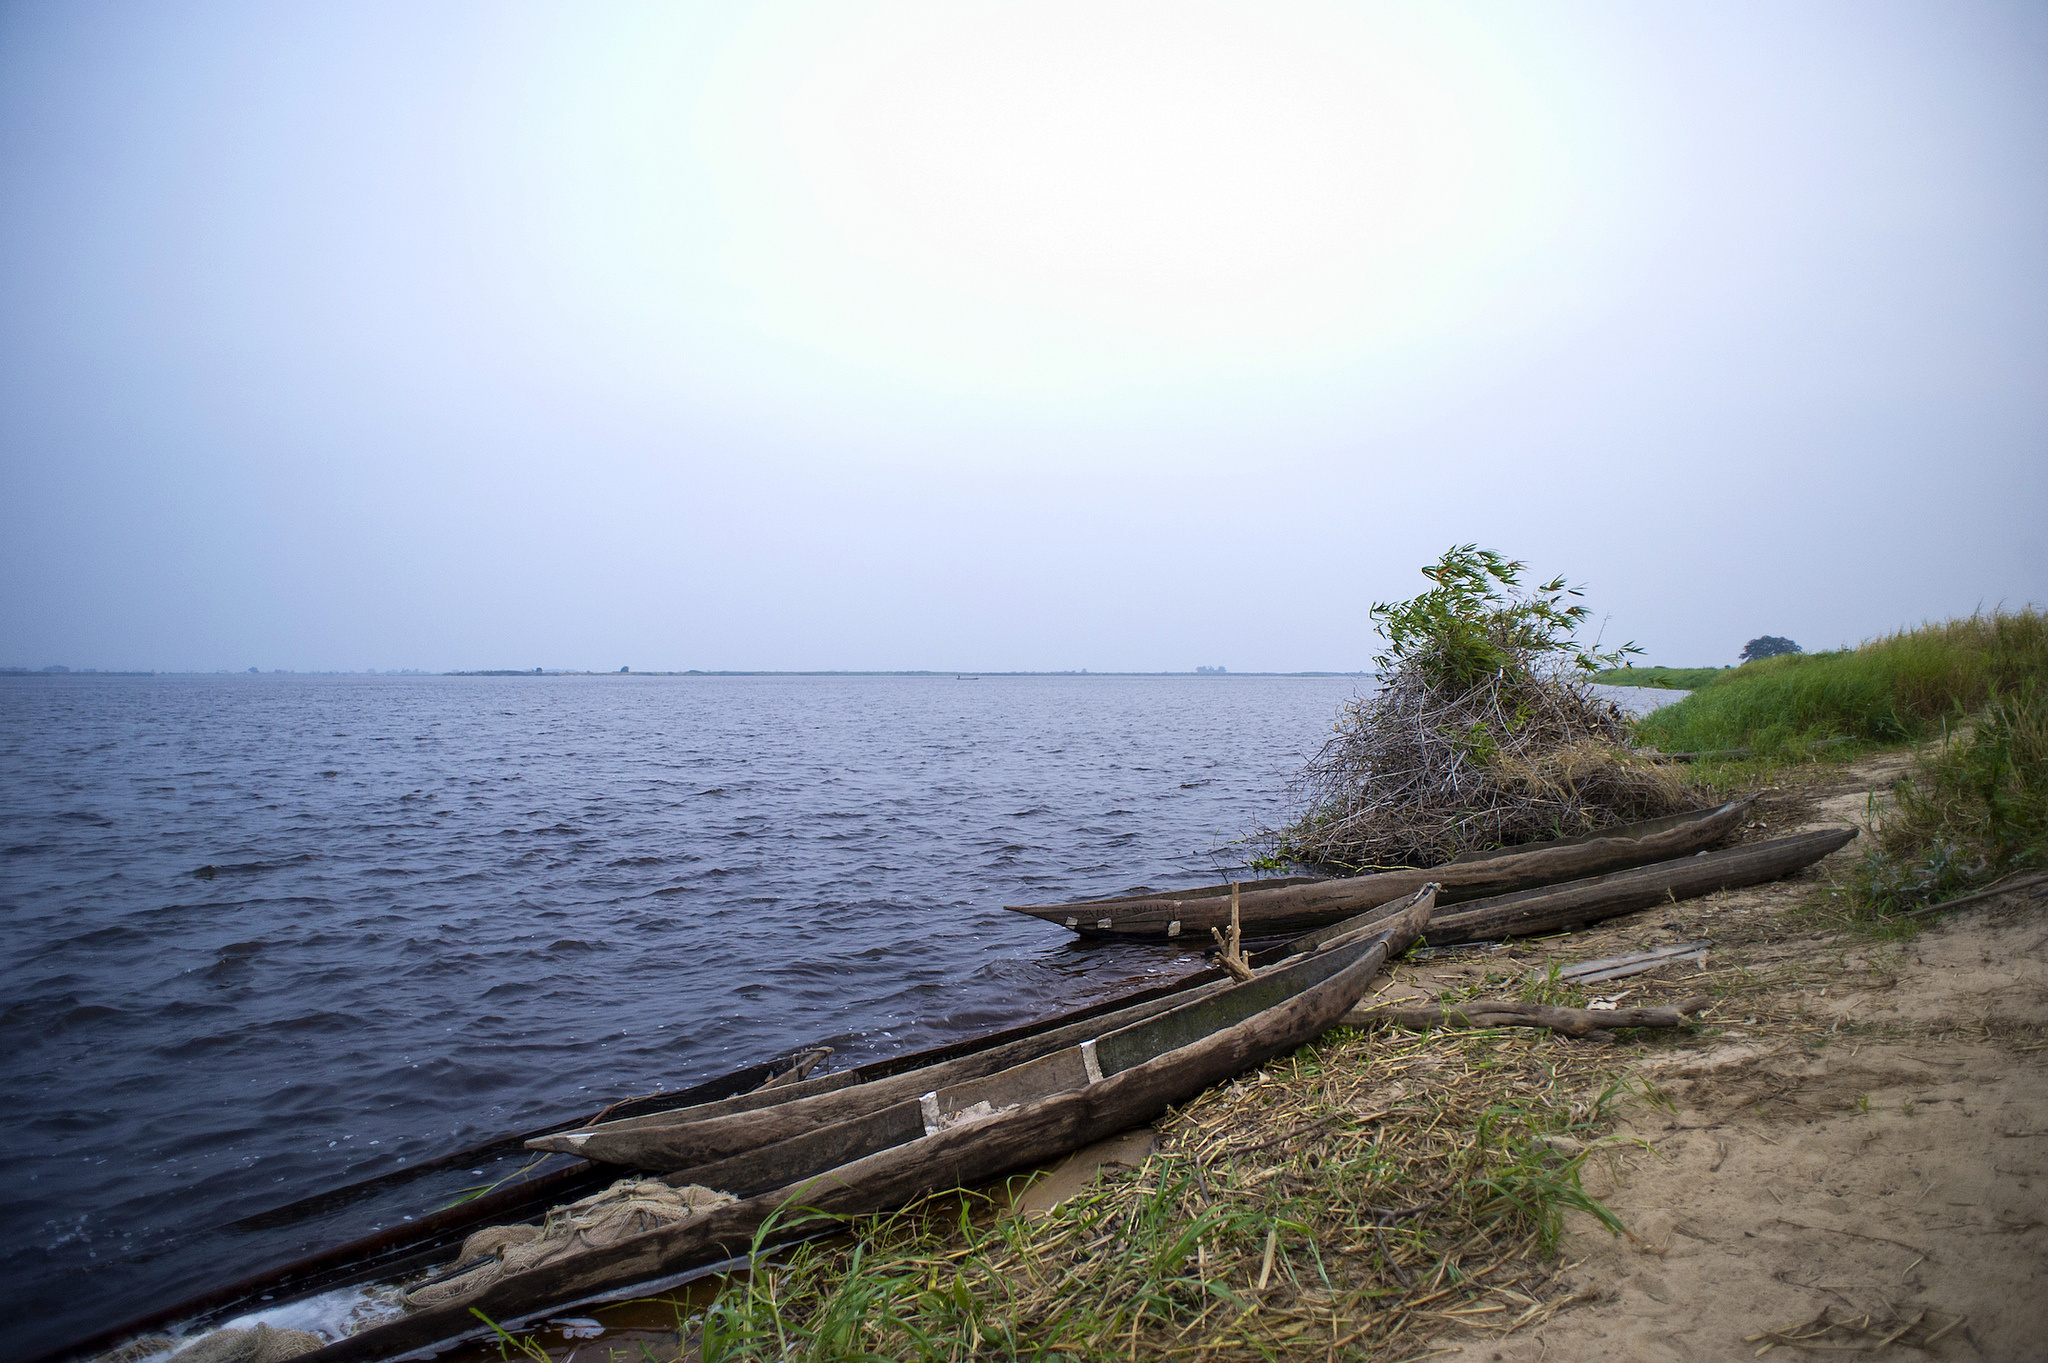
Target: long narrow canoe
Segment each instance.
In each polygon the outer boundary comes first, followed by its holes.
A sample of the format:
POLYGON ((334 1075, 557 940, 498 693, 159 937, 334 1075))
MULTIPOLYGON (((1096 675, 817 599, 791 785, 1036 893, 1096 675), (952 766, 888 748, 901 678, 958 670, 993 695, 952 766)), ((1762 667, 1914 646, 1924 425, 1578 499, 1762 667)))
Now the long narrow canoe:
POLYGON ((1553 886, 1480 900, 1434 918, 1428 933, 1429 945, 1548 933, 1722 890, 1767 882, 1793 874, 1847 845, 1859 833, 1855 827, 1792 835, 1553 886))
POLYGON ((584 1254, 500 1278, 476 1297, 385 1321, 299 1357, 306 1363, 376 1363, 420 1351, 439 1351, 488 1334, 479 1314, 508 1329, 616 1290, 742 1256, 771 1219, 817 1214, 839 1218, 886 1210, 947 1188, 976 1186, 1150 1120, 1176 1102, 1308 1042, 1339 1022, 1391 957, 1405 950, 1429 926, 1434 896, 1426 893, 1379 930, 1352 933, 1292 963, 1011 1069, 921 1095, 857 1119, 670 1176, 670 1183, 709 1183, 742 1195, 742 1200, 584 1254))
MULTIPOLYGON (((1234 882, 1243 894, 1330 882, 1338 877, 1309 875, 1290 877, 1269 877, 1163 891, 1128 892, 1113 896, 1014 909, 1021 912, 1043 915, 1066 910, 1082 920, 1101 916, 1101 910, 1168 899, 1183 900, 1228 897, 1234 882), (1096 910, 1093 916, 1080 910, 1096 910)), ((1464 853, 1445 864, 1452 865, 1567 846, 1575 846, 1601 838, 1639 838, 1678 827, 1701 818, 1713 811, 1691 810, 1654 819, 1625 824, 1586 834, 1524 843, 1464 853)), ((1744 809, 1754 801, 1744 801, 1744 809)))
MULTIPOLYGON (((1439 884, 1439 903, 1450 904, 1550 885, 1684 856, 1712 847, 1742 827, 1752 801, 1736 801, 1678 822, 1658 819, 1655 830, 1628 837, 1623 829, 1610 835, 1500 852, 1432 868, 1407 869, 1270 888, 1241 889, 1239 901, 1243 927, 1247 935, 1275 935, 1312 929, 1412 894, 1424 883, 1439 884)), ((1231 906, 1226 891, 1043 906, 1005 906, 1015 911, 1066 927, 1084 937, 1167 942, 1189 934, 1206 941, 1209 929, 1227 926, 1231 906)))
MULTIPOLYGON (((580 1159, 551 1162, 530 1174, 511 1177, 497 1190, 434 1212, 403 1205, 383 1216, 387 1229, 311 1253, 135 1317, 29 1361, 36 1363, 91 1357, 125 1340, 189 1321, 228 1319, 254 1310, 266 1302, 399 1277, 442 1259, 476 1227, 534 1219, 552 1207, 602 1190, 618 1171, 580 1159)), ((788 1072, 800 1048, 789 1056, 745 1067, 686 1089, 614 1102, 593 1115, 495 1139, 354 1184, 316 1194, 203 1234, 218 1236, 276 1232, 399 1193, 405 1186, 451 1171, 466 1171, 516 1155, 528 1161, 524 1141, 617 1118, 731 1099, 740 1107, 779 1101, 826 1085, 838 1087, 935 1064, 1157 1000, 1170 1000, 1181 991, 1227 978, 1221 970, 1210 968, 1162 985, 998 1032, 875 1061, 798 1084, 762 1088, 768 1080, 788 1072)), ((449 1197, 444 1181, 427 1206, 449 1197)))
MULTIPOLYGON (((918 1052, 886 1057, 849 1070, 764 1088, 766 1080, 789 1073, 794 1055, 745 1067, 688 1089, 616 1102, 588 1117, 494 1140, 390 1174, 319 1194, 235 1223, 227 1232, 280 1230, 392 1194, 425 1175, 444 1169, 466 1170, 524 1150, 524 1143, 550 1134, 644 1115, 687 1114, 697 1118, 759 1109, 1001 1050, 994 1063, 950 1070, 948 1079, 983 1074, 1069 1044, 1080 1031, 1093 1036, 1221 988, 1229 977, 1212 967, 1167 983, 1024 1025, 918 1052), (1036 1036, 1049 1038, 1040 1048, 1024 1045, 1036 1036)), ((31 1363, 90 1358, 126 1340, 184 1323, 230 1319, 278 1302, 366 1283, 397 1280, 443 1261, 475 1228, 534 1220, 550 1208, 598 1192, 617 1178, 618 1169, 577 1158, 444 1210, 399 1219, 386 1230, 316 1252, 148 1313, 41 1355, 31 1363)), ((1263 963, 1297 955, 1365 925, 1364 918, 1255 955, 1263 963)), ((1371 914, 1376 921, 1404 904, 1371 914)))
MULTIPOLYGON (((1166 1012, 1183 1012, 1234 986, 1218 969, 1215 979, 1168 997, 1143 1001, 1111 1014, 1071 1024, 948 1061, 850 1085, 830 1082, 833 1077, 792 1085, 783 1090, 614 1120, 530 1140, 528 1147, 641 1168, 674 1170, 705 1164, 888 1109, 934 1091, 950 1090, 994 1074, 1029 1064, 1104 1035, 1140 1026, 1166 1012)), ((1295 969, 1303 956, 1334 947, 1365 930, 1392 934, 1386 921, 1434 893, 1427 887, 1398 904, 1264 954, 1274 962, 1258 974, 1295 969)))

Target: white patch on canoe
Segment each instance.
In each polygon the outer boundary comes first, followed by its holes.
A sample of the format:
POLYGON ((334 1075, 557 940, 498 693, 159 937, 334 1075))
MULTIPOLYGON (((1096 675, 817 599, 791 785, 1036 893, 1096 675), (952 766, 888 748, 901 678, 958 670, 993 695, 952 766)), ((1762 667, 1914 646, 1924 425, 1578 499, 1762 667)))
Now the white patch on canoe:
POLYGON ((576 1132, 574 1133, 565 1133, 560 1137, 579 1149, 589 1140, 592 1133, 584 1132, 576 1132))
POLYGON ((1097 921, 1096 928, 1106 930, 1113 928, 1113 919, 1109 918, 1102 918, 1097 921))
POLYGON ((1081 1042, 1080 1051, 1089 1084, 1101 1082, 1104 1076, 1099 1063, 1096 1046, 1096 1040, 1091 1039, 1081 1042))
MULTIPOLYGON (((308 1298, 269 1307, 225 1321, 217 1328, 247 1330, 258 1324, 310 1333, 327 1342, 338 1341, 357 1331, 401 1317, 405 1313, 397 1288, 382 1284, 368 1284, 337 1289, 308 1298)), ((204 1334, 180 1341, 181 1346, 189 1345, 204 1334)))
POLYGON ((1171 920, 1168 926, 1167 934, 1169 938, 1176 937, 1182 932, 1182 924, 1180 920, 1171 920))
POLYGON ((920 1101, 923 1122, 926 1136, 933 1135, 944 1129, 946 1124, 939 1108, 936 1090, 922 1095, 920 1101))

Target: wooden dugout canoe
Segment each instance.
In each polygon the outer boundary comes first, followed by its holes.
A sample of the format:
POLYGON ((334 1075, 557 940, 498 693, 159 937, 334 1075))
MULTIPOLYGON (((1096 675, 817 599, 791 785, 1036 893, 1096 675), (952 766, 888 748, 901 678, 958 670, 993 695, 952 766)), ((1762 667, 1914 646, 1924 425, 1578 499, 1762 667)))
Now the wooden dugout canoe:
POLYGON ((615 1291, 745 1255, 770 1219, 822 1215, 836 1219, 895 1208, 935 1191, 980 1185, 1152 1119, 1172 1104, 1314 1039, 1340 1021, 1391 957, 1403 951, 1428 927, 1434 896, 1424 892, 1404 912, 1264 974, 1018 1067, 890 1106, 822 1139, 819 1132, 671 1175, 671 1184, 715 1182, 744 1195, 741 1201, 576 1257, 501 1278, 477 1297, 386 1321, 299 1357, 305 1363, 376 1363, 489 1335, 477 1312, 509 1329, 615 1291), (978 1116, 968 1110, 985 1101, 1001 1109, 978 1116))
POLYGON ((1839 849, 1859 835, 1855 827, 1792 835, 1538 889, 1487 898, 1462 905, 1458 911, 1436 916, 1427 933, 1429 945, 1548 933, 1727 889, 1762 883, 1793 874, 1839 849))
MULTIPOLYGON (((89 1358, 134 1337, 189 1322, 216 1323, 262 1308, 364 1283, 397 1281, 445 1262, 468 1233, 483 1226, 538 1219, 549 1207, 601 1190, 619 1176, 619 1168, 579 1160, 502 1190, 199 1295, 43 1354, 32 1363, 60 1363, 89 1358)), ((763 1090, 762 1081, 788 1071, 788 1059, 751 1066, 686 1090, 616 1103, 590 1118, 546 1129, 551 1132, 640 1115, 744 1113, 921 1069, 936 1075, 935 1067, 995 1050, 1029 1058, 1074 1041, 1053 1039, 1044 1047, 1019 1049, 1019 1044, 1041 1036, 1099 1035, 1141 1018, 1219 991, 1229 980, 1222 970, 1211 968, 1160 986, 1005 1031, 877 1061, 841 1072, 763 1090)), ((289 1224, 388 1192, 413 1172, 408 1170, 308 1198, 246 1223, 289 1224)), ((1280 962, 1367 926, 1363 918, 1260 953, 1253 960, 1280 962)), ((422 1166, 465 1167, 487 1153, 546 1135, 547 1131, 491 1141, 422 1166)), ((694 1259, 676 1274, 705 1271, 706 1263, 694 1259)), ((990 1073, 988 1066, 967 1066, 947 1074, 990 1073)), ((1391 910, 1370 915, 1379 932, 1391 910)), ((558 1313, 560 1304, 537 1309, 558 1313)))
MULTIPOLYGON (((1678 819, 1668 818, 1598 836, 1485 853, 1437 867, 1310 881, 1266 888, 1263 881, 1240 887, 1240 917, 1247 936, 1300 932, 1352 916, 1410 894, 1426 883, 1439 884, 1438 904, 1446 905, 1551 885, 1689 855, 1713 846, 1740 828, 1754 800, 1742 800, 1678 819)), ((1012 910, 1063 926, 1084 937, 1167 942, 1192 934, 1197 942, 1207 942, 1209 929, 1227 927, 1230 909, 1228 886, 1157 896, 1142 896, 1045 906, 1005 906, 1012 910)))
MULTIPOLYGON (((141 1314, 67 1345, 38 1354, 29 1363, 90 1358, 128 1339, 192 1321, 221 1321, 249 1313, 270 1302, 297 1299, 358 1284, 400 1278, 442 1261, 477 1227, 534 1220, 550 1208, 602 1190, 618 1177, 618 1169, 578 1159, 544 1166, 532 1175, 511 1177, 497 1190, 439 1210, 428 1210, 449 1192, 383 1213, 388 1228, 316 1251, 141 1314)), ((692 1105, 716 1107, 729 1100, 736 1111, 881 1078, 967 1056, 1150 1003, 1172 1007, 1184 992, 1229 978, 1213 967, 1170 982, 1037 1021, 920 1051, 887 1057, 802 1082, 763 1088, 765 1082, 789 1072, 793 1058, 811 1048, 739 1069, 683 1090, 618 1101, 587 1117, 497 1138, 365 1180, 309 1196, 202 1234, 223 1235, 281 1231, 395 1194, 439 1172, 463 1170, 516 1155, 528 1160, 523 1143, 545 1135, 641 1114, 666 1112, 692 1105)))
MULTIPOLYGON (((1098 1038, 1180 1025, 1174 1018, 1152 1022, 1168 1012, 1185 1013, 1234 986, 1221 970, 1211 970, 1208 979, 1174 995, 1141 1001, 1114 1013, 1074 1023, 968 1055, 890 1076, 850 1084, 830 1075, 764 1093, 620 1119, 529 1140, 528 1147, 638 1168, 673 1170, 712 1164, 779 1141, 855 1139, 850 1123, 883 1110, 897 1110, 899 1125, 908 1130, 913 1116, 905 1105, 931 1092, 966 1092, 985 1077, 1017 1072, 1098 1038)), ((1260 970, 1261 977, 1297 967, 1301 957, 1337 946, 1363 932, 1392 936, 1392 919, 1428 898, 1433 905, 1433 889, 1426 887, 1402 903, 1264 953, 1272 963, 1260 970)), ((697 1169, 690 1179, 703 1184, 714 1176, 697 1169)))
MULTIPOLYGON (((550 1208, 602 1190, 617 1177, 618 1170, 581 1159, 542 1167, 530 1175, 509 1177, 497 1190, 438 1210, 426 1210, 450 1195, 445 1189, 430 1199, 383 1213, 388 1228, 316 1251, 128 1319, 71 1344, 38 1354, 29 1363, 89 1358, 131 1338, 187 1322, 227 1320, 258 1309, 267 1302, 301 1298, 360 1283, 393 1280, 441 1261, 477 1227, 534 1220, 550 1208)), ((202 1234, 229 1235, 285 1230, 396 1193, 439 1172, 465 1170, 515 1155, 527 1160, 524 1142, 548 1134, 630 1116, 731 1099, 743 1108, 811 1091, 798 1083, 762 1087, 790 1069, 794 1057, 812 1048, 800 1048, 788 1056, 748 1066, 686 1089, 618 1101, 590 1116, 498 1138, 356 1183, 318 1193, 202 1234)), ((1182 991, 1228 978, 1221 969, 1208 969, 1156 986, 1034 1022, 916 1052, 886 1057, 806 1082, 837 1087, 893 1075, 986 1050, 1157 1000, 1170 1007, 1182 991)))

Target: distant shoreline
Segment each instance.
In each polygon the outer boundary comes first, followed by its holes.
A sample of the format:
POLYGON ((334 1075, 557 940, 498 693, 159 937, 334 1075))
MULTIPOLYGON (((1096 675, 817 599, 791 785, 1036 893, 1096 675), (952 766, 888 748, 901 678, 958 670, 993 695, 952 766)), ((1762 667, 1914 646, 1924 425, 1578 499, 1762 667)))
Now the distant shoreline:
POLYGON ((748 670, 620 671, 479 669, 438 672, 419 670, 355 671, 295 670, 245 671, 172 671, 0 668, 0 677, 24 678, 107 677, 248 677, 252 676, 495 677, 922 677, 968 681, 986 678, 1055 677, 1119 678, 1174 677, 1226 680, 1233 678, 1373 678, 1378 674, 1363 671, 1239 672, 1207 671, 1113 672, 1085 670, 1045 671, 894 670, 748 670))
POLYGON ((726 677, 758 676, 849 677, 925 677, 961 680, 1022 677, 1089 677, 1093 678, 1182 677, 1223 680, 1235 677, 1293 677, 1306 678, 1369 677, 1377 675, 1369 672, 1312 671, 1296 672, 1228 672, 1214 671, 1104 672, 1088 670, 1048 671, 888 670, 690 670, 683 671, 583 672, 565 670, 535 671, 485 670, 445 672, 442 676, 497 676, 726 677))

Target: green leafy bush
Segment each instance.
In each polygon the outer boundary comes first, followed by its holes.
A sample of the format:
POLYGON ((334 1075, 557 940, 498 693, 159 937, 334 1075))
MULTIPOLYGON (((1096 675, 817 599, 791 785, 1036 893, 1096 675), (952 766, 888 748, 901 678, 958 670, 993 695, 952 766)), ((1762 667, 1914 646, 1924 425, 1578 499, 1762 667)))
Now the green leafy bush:
POLYGON ((1877 819, 1872 843, 1849 883, 1858 910, 1882 916, 1953 898, 2014 872, 2048 866, 2048 691, 2031 679, 2008 694, 1994 698, 1973 724, 1963 724, 1894 789, 1894 805, 1877 819))
POLYGON ((1436 587, 1405 602, 1373 604, 1369 616, 1387 642, 1386 651, 1374 659, 1382 673, 1409 668, 1434 687, 1467 688, 1503 674, 1524 676, 1565 663, 1586 674, 1618 666, 1627 655, 1642 651, 1631 642, 1605 654, 1577 643, 1576 631, 1591 611, 1581 603, 1566 600, 1584 595, 1559 577, 1525 592, 1519 585, 1528 565, 1469 543, 1449 549, 1437 563, 1420 570, 1436 587))

